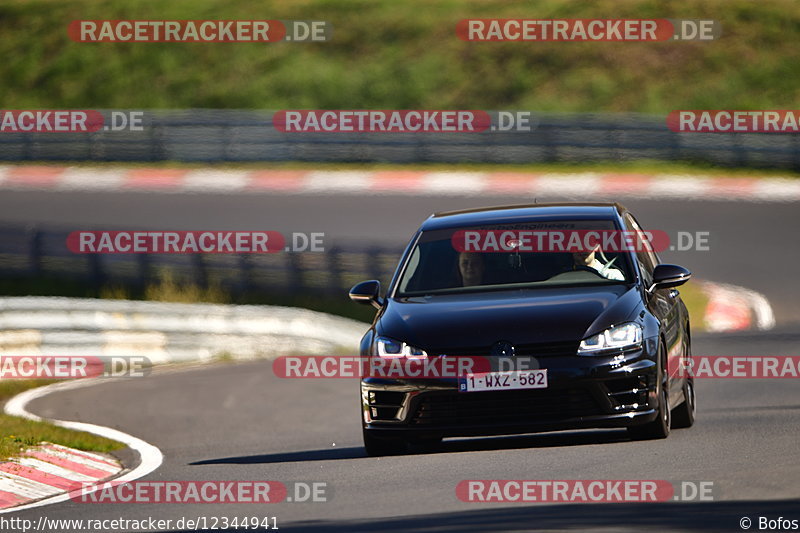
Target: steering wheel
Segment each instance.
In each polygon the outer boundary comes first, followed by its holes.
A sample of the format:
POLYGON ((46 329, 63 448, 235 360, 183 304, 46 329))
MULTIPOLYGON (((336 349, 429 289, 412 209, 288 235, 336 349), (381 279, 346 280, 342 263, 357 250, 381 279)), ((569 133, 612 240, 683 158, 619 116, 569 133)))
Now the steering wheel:
POLYGON ((603 277, 598 271, 592 268, 585 265, 576 265, 575 267, 574 265, 572 271, 585 271, 590 272, 600 277, 603 277))

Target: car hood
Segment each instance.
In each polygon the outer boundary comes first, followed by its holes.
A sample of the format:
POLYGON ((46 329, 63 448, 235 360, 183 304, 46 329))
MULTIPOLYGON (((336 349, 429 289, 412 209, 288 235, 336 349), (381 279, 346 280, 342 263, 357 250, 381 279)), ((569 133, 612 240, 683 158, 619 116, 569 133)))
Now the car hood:
POLYGON ((614 284, 601 286, 504 291, 398 298, 390 299, 378 323, 377 334, 394 338, 426 350, 433 354, 489 347, 499 340, 508 341, 516 346, 534 344, 575 342, 615 324, 630 320, 642 301, 636 286, 614 284))

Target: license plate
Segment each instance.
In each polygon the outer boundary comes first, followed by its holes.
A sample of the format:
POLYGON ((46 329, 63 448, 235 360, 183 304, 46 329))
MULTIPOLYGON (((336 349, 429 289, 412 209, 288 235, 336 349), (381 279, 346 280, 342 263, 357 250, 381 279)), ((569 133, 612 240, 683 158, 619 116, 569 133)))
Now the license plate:
POLYGON ((547 369, 542 369, 538 370, 512 371, 505 371, 467 374, 459 379, 459 391, 464 392, 495 390, 536 389, 548 388, 547 369))

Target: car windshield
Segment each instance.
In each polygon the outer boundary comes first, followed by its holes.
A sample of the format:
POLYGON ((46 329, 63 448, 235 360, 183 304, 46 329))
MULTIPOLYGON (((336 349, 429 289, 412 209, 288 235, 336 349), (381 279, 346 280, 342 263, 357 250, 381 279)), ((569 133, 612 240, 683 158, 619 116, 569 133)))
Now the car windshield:
POLYGON ((632 282, 633 276, 625 246, 625 232, 618 231, 611 220, 582 220, 578 221, 549 221, 424 231, 411 252, 397 288, 396 297, 523 288, 540 288, 557 286, 600 285, 632 282))

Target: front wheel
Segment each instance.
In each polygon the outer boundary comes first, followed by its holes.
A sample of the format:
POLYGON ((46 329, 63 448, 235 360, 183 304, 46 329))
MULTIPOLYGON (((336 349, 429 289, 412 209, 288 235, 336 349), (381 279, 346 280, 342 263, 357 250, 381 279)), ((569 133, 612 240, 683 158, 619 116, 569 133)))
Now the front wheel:
POLYGON ((660 351, 660 365, 661 371, 659 372, 658 395, 659 400, 657 413, 657 417, 652 422, 637 426, 631 426, 627 428, 628 434, 632 439, 637 440, 662 439, 668 437, 670 432, 671 420, 671 411, 669 407, 668 384, 668 375, 665 362, 666 360, 663 345, 660 351))
POLYGON ((696 400, 694 386, 694 382, 692 377, 688 377, 685 381, 683 388, 684 400, 680 405, 675 408, 672 414, 672 428, 687 428, 692 426, 695 420, 696 406, 696 400))

